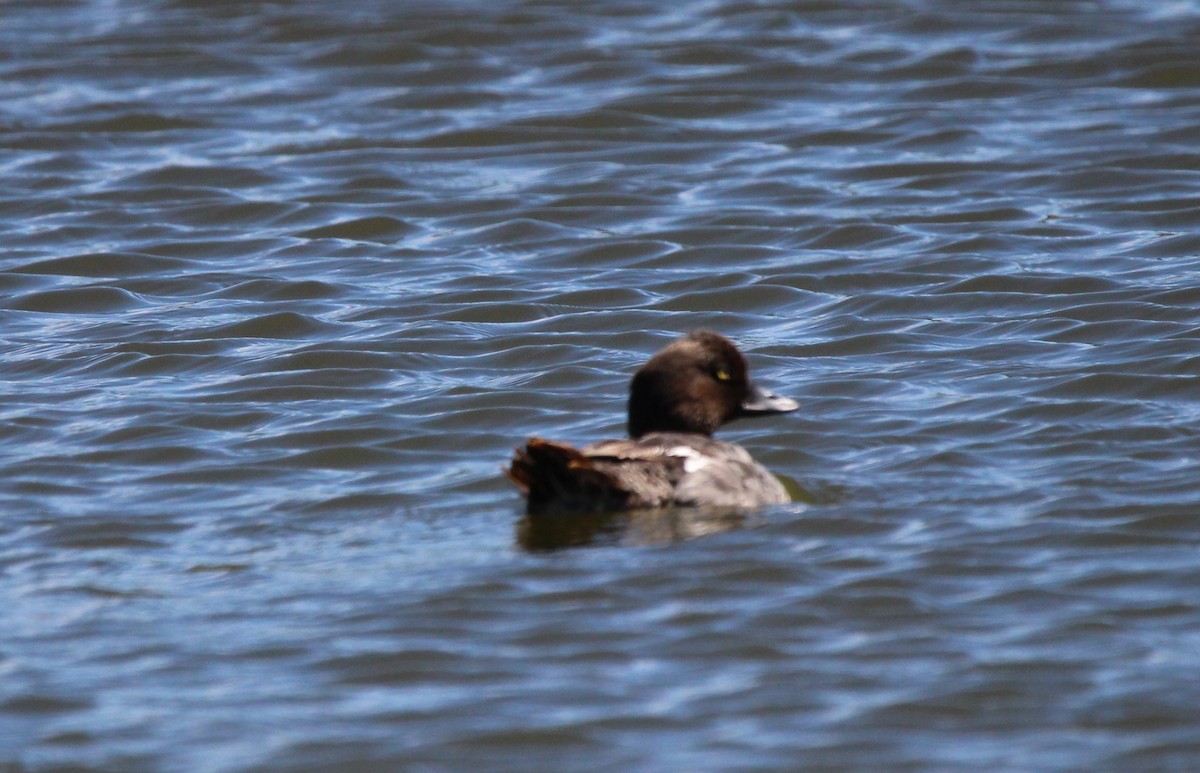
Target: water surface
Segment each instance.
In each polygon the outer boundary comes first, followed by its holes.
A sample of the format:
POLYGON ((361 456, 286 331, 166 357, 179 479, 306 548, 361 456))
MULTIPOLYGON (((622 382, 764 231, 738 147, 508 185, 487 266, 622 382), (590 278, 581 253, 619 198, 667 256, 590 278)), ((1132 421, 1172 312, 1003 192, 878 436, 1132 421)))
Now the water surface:
POLYGON ((1195 2, 867 0, 772 2, 279 3, 113 0, 85 3, 6 2, 0 27, 0 563, 0 770, 33 771, 672 770, 1194 770, 1200 763, 1199 383, 1200 343, 1200 7, 1195 2), (685 521, 643 522, 591 535, 591 546, 549 551, 520 539, 521 500, 498 472, 514 445, 532 433, 579 443, 621 434, 628 375, 679 332, 705 326, 738 340, 762 382, 802 402, 800 413, 723 431, 803 491, 803 501, 710 530, 685 521))

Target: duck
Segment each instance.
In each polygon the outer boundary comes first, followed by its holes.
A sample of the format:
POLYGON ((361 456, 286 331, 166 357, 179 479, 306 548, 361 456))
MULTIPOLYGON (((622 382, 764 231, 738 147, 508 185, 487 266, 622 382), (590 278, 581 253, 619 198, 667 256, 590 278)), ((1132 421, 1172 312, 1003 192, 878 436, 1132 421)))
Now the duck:
POLYGON ((711 437, 719 427, 738 418, 767 416, 796 411, 799 403, 751 383, 745 357, 727 337, 713 331, 694 331, 668 344, 636 371, 631 380, 627 420, 628 438, 602 441, 579 448, 533 436, 517 449, 505 473, 525 498, 527 515, 600 513, 667 508, 722 508, 749 509, 792 501, 783 484, 742 446, 711 437))

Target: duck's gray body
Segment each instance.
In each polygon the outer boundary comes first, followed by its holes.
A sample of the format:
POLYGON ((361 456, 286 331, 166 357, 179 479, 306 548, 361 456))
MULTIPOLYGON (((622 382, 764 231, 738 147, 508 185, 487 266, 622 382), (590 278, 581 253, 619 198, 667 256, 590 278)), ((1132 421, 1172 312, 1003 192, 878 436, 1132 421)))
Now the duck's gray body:
POLYGON ((636 439, 605 441, 587 446, 582 451, 593 463, 633 490, 640 490, 646 495, 638 506, 657 507, 680 506, 701 506, 746 508, 787 502, 791 499, 778 479, 753 459, 748 451, 739 445, 693 433, 651 433, 636 439), (640 488, 635 480, 643 476, 663 481, 651 492, 649 488, 640 488))
POLYGON ((636 439, 602 441, 579 449, 533 437, 518 453, 510 473, 518 482, 527 481, 528 512, 600 512, 635 509, 681 507, 752 508, 791 501, 783 485, 741 446, 692 433, 651 433, 636 439))

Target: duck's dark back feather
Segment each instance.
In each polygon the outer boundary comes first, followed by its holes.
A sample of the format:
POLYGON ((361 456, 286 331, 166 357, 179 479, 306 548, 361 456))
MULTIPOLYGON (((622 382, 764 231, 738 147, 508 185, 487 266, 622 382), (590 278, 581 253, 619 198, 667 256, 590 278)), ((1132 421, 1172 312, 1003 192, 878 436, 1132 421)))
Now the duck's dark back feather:
POLYGON ((656 458, 643 460, 624 459, 588 454, 569 445, 531 437, 525 446, 517 449, 506 475, 528 495, 527 510, 530 514, 549 512, 608 512, 629 509, 669 506, 673 501, 675 487, 683 472, 682 460, 656 458))

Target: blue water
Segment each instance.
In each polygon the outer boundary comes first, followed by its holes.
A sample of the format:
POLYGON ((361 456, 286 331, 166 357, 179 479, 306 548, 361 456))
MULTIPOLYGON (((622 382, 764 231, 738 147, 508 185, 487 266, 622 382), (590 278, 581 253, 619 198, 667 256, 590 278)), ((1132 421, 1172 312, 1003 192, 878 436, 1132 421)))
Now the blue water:
POLYGON ((1200 766, 1200 524, 1200 237, 1200 3, 869 0, 787 2, 227 3, 111 0, 78 4, 5 3, 0 25, 0 771, 487 771, 1193 770, 1200 766), (579 444, 622 434, 628 376, 678 333, 711 327, 739 342, 758 381, 802 402, 799 413, 723 429, 791 485, 797 502, 718 523, 675 512, 617 522, 568 546, 528 537, 520 497, 499 472, 514 448, 532 433, 579 444))

